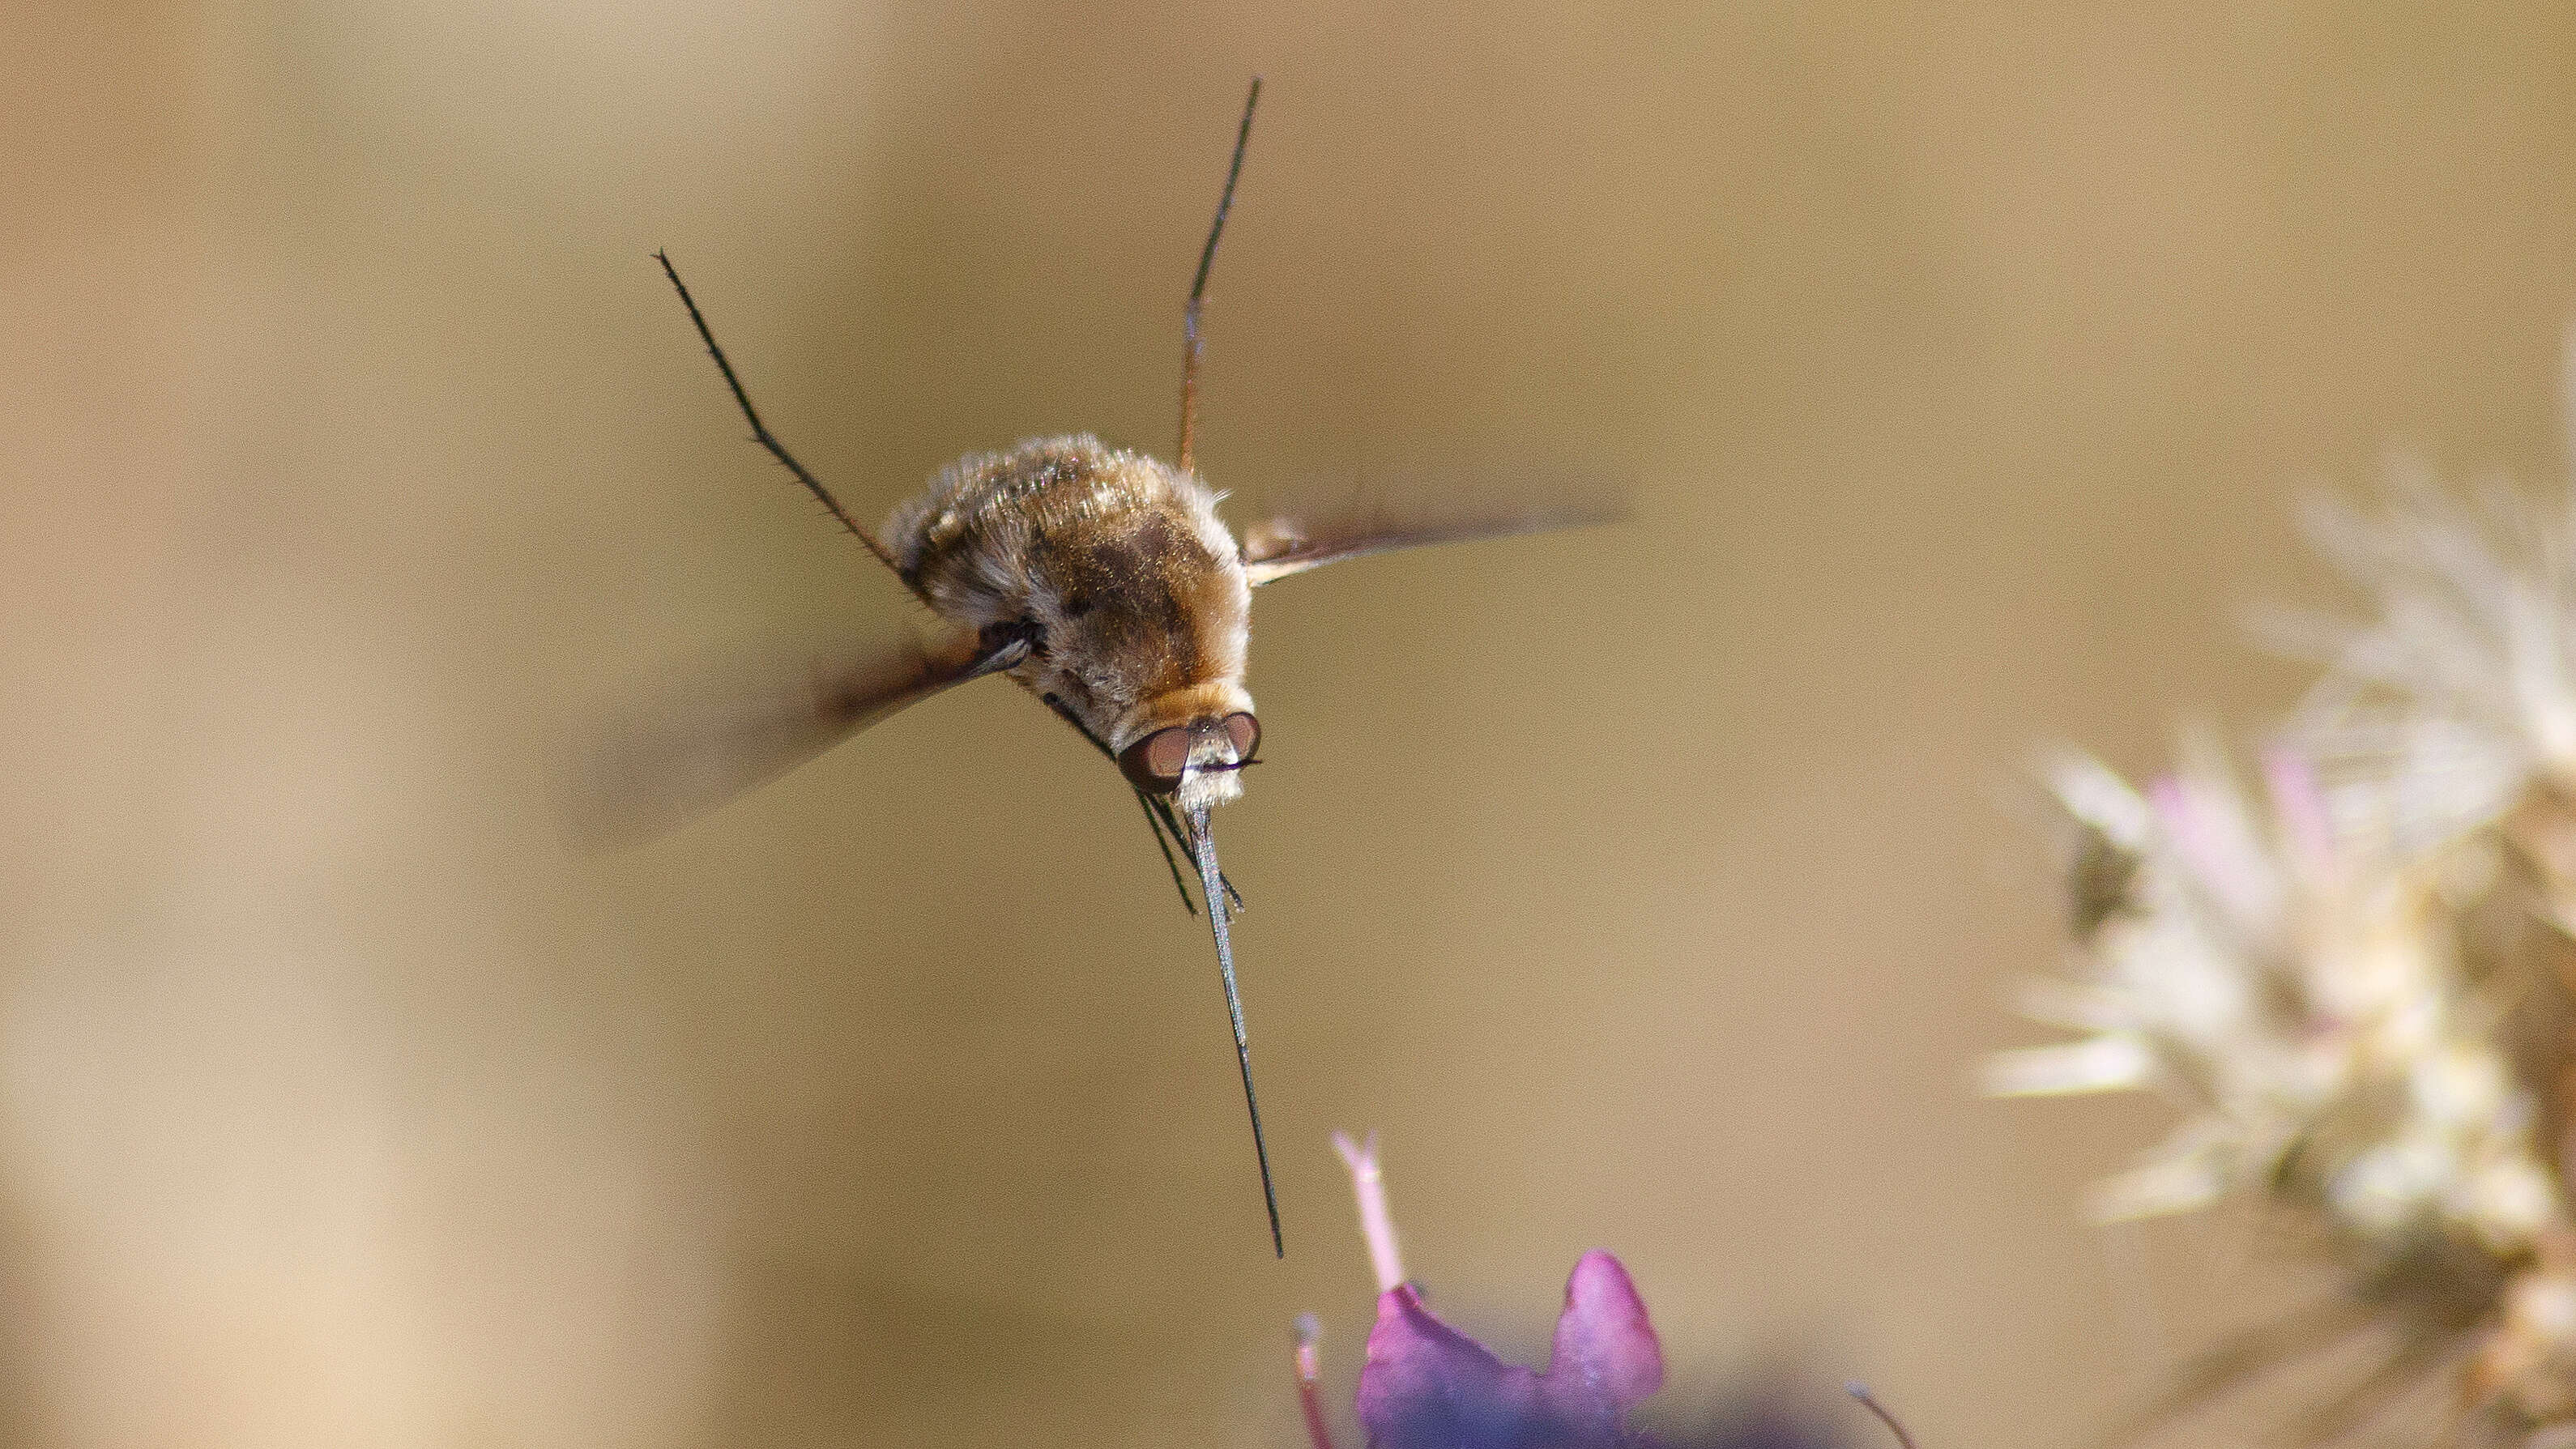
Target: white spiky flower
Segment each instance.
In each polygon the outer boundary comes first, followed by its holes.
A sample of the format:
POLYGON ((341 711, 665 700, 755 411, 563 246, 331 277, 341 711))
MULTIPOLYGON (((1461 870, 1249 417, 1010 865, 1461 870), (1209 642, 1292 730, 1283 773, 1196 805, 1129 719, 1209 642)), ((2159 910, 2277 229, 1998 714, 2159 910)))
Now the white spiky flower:
POLYGON ((2138 793, 2093 760, 2069 756, 2050 767, 2050 786, 2074 826, 2079 950, 2073 979, 2041 982, 2024 991, 2025 1014, 2087 1034, 2072 1043, 2003 1053, 1987 1065, 1990 1092, 2025 1095, 2158 1087, 2193 1113, 2147 1160, 2096 1190, 2095 1216, 2114 1221, 2206 1207, 2232 1191, 2259 1190, 2299 1201, 2356 1244, 2389 1249, 2426 1233, 2461 1237, 2508 1258, 2528 1252, 2563 1213, 2555 1179, 2533 1150, 2534 1105, 2491 1033, 2501 1008, 2463 966, 2436 880, 2410 872, 2357 872, 2338 849, 2323 797, 2300 758, 2284 750, 2266 760, 2273 816, 2267 829, 2224 772, 2207 762, 2138 793))
MULTIPOLYGON (((2142 792, 2081 756, 2054 761, 2047 780, 2069 823, 2077 948, 2069 975, 2025 992, 2025 1014, 2080 1033, 2074 1041, 2003 1054, 1987 1064, 1988 1089, 2017 1095, 2157 1087, 2188 1114, 2165 1144, 2093 1194, 2098 1218, 2143 1218, 2242 1197, 2303 1223, 2347 1268, 2353 1298, 2460 1347, 2459 1413, 2504 1440, 2576 1445, 2576 1230, 2562 1150, 2576 1142, 2576 499, 2544 510, 2496 488, 2471 507, 2404 465, 2381 508, 2318 505, 2308 519, 2320 547, 2369 597, 2359 620, 2280 622, 2274 633, 2326 667, 2265 765, 2267 809, 2251 807, 2212 750, 2142 792)), ((2570 346, 2571 429, 2576 429, 2576 346, 2570 346)))
POLYGON ((2457 869, 2460 851, 2433 851, 2400 864, 2385 852, 2356 850, 2302 756, 2280 749, 2265 758, 2269 811, 2257 812, 2209 750, 2141 793, 2092 759, 2070 755, 2051 762, 2047 781, 2070 826, 2070 882, 2077 947, 2069 973, 2025 988, 2024 1014, 2081 1034, 2072 1042, 2000 1053, 1986 1064, 1985 1086, 1998 1095, 2042 1095, 2153 1088, 2176 1100, 2188 1115, 2165 1142, 2092 1193, 2092 1213, 2106 1222, 2190 1211, 2242 1196, 2301 1223, 2349 1272, 2353 1297, 2403 1322, 2406 1333, 2459 1340, 2467 1367, 2457 1411, 2516 1437, 2576 1420, 2576 1243, 2561 1179, 2540 1145, 2544 1100, 2512 1028, 2538 995, 2531 965, 2474 925, 2494 893, 2457 869))
MULTIPOLYGON (((2370 808, 2384 811, 2388 844, 2401 855, 2431 850, 2500 820, 2537 789, 2576 795, 2576 490, 2555 508, 2542 508, 2500 484, 2490 486, 2471 507, 2440 486, 2418 459, 2395 459, 2386 505, 2374 516, 2335 500, 2314 500, 2305 511, 2306 529, 2319 551, 2370 598, 2374 609, 2359 621, 2280 615, 2266 631, 2289 652, 2313 658, 2328 669, 2292 722, 2291 733, 2320 765, 2336 794, 2357 793, 2370 808)), ((2564 373, 2568 428, 2576 436, 2576 329, 2571 329, 2564 373)))

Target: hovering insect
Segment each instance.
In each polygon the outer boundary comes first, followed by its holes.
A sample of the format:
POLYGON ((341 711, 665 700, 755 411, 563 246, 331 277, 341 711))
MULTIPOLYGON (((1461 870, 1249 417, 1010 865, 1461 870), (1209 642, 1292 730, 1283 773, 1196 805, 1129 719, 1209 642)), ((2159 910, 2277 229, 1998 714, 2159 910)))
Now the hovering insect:
POLYGON ((1260 761, 1261 727, 1245 679, 1252 588, 1336 560, 1388 549, 1602 520, 1612 511, 1590 499, 1446 501, 1407 509, 1363 499, 1266 518, 1234 538, 1192 463, 1205 288, 1243 164, 1260 83, 1248 93, 1226 178, 1184 310, 1185 348, 1178 443, 1171 465, 1082 435, 1038 439, 955 462, 871 533, 768 431, 668 255, 656 254, 758 442, 951 631, 944 643, 893 645, 814 669, 795 686, 625 741, 593 792, 647 797, 665 823, 772 777, 851 733, 933 693, 989 674, 1008 674, 1118 766, 1140 801, 1185 906, 1197 913, 1171 847, 1191 857, 1211 923, 1276 1253, 1285 1249, 1255 1094, 1227 921, 1240 898, 1221 872, 1209 820, 1211 808, 1239 797, 1243 772, 1260 761))

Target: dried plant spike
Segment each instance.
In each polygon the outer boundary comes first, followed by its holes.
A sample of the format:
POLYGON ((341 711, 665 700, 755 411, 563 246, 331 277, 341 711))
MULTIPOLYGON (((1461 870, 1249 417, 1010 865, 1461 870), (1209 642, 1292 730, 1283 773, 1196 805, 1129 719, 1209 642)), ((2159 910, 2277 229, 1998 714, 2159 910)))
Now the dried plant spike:
POLYGON ((1902 1449, 1916 1449, 1915 1443, 1901 1422, 1881 1403, 1876 1399, 1865 1385, 1857 1381, 1846 1384, 1846 1392, 1883 1423, 1893 1435, 1902 1449))
POLYGON ((1383 1185, 1375 1131, 1357 1146, 1346 1133, 1335 1132, 1333 1144, 1350 1172, 1361 1226, 1381 1293, 1395 1289, 1406 1281, 1383 1185))

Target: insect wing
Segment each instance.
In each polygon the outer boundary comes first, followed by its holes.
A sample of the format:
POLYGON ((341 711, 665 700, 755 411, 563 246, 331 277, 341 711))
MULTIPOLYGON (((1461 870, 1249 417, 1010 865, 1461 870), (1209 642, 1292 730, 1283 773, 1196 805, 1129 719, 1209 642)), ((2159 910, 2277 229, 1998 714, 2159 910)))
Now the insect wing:
POLYGON ((1257 585, 1343 559, 1403 548, 1617 522, 1627 511, 1619 492, 1601 483, 1571 482, 1523 488, 1419 482, 1312 490, 1312 497, 1287 500, 1247 526, 1242 534, 1241 555, 1250 584, 1257 585))
POLYGON ((908 638, 841 651, 773 659, 758 667, 705 674, 661 695, 604 732, 599 744, 576 764, 569 806, 575 839, 594 848, 630 843, 677 827, 736 796, 776 778, 843 739, 921 699, 982 672, 983 659, 970 647, 930 651, 908 638))

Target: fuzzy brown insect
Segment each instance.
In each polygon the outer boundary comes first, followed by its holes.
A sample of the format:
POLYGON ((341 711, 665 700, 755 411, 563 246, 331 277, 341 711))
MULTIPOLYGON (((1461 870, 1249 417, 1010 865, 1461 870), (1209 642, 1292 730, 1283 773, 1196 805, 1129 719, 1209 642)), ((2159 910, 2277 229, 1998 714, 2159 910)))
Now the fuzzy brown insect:
POLYGON ((1513 533, 1600 519, 1609 511, 1594 500, 1447 499, 1408 510, 1365 499, 1265 518, 1234 537, 1192 463, 1204 291, 1239 177, 1261 83, 1255 79, 1245 105, 1225 183, 1185 309, 1185 350, 1178 445, 1172 465, 1080 435, 1039 439, 951 464, 875 531, 865 528, 769 433, 668 256, 656 253, 757 440, 947 627, 943 643, 885 647, 811 671, 797 684, 730 703, 714 715, 631 736, 605 765, 608 780, 587 792, 631 821, 641 800, 663 824, 766 779, 905 705, 987 674, 1005 674, 1034 694, 1116 764, 1137 793, 1186 906, 1196 910, 1170 849, 1177 844, 1196 866, 1214 935, 1276 1251, 1284 1251, 1231 954, 1228 903, 1241 904, 1219 868, 1208 812, 1240 795, 1243 770, 1257 762, 1262 730, 1245 683, 1252 589, 1275 579, 1350 556, 1416 544, 1513 533))

